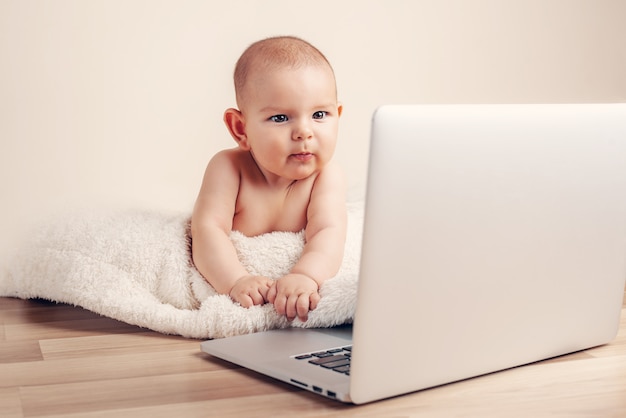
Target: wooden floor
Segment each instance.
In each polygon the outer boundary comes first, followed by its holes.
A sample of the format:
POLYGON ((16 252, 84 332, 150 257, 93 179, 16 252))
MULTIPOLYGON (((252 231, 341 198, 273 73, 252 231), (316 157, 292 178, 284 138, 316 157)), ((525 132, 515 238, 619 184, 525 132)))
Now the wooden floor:
POLYGON ((26 301, 0 297, 0 417, 41 417, 64 416, 97 417, 245 417, 249 416, 346 417, 396 417, 415 416, 438 417, 468 416, 487 417, 540 417, 544 416, 585 417, 626 417, 626 305, 622 310, 620 332, 612 344, 538 363, 362 406, 344 405, 239 368, 201 353, 198 341, 158 334, 102 317, 79 308, 36 300, 26 301))

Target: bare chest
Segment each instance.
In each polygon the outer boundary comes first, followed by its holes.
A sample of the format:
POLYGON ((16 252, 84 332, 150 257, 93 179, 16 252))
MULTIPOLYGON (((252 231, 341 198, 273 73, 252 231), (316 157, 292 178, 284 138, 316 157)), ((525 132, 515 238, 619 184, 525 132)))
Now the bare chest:
POLYGON ((238 195, 235 215, 233 219, 233 228, 247 236, 255 236, 276 231, 283 231, 296 232, 305 228, 307 221, 307 211, 310 198, 310 188, 302 187, 295 187, 286 191, 272 191, 255 188, 242 187, 238 195))

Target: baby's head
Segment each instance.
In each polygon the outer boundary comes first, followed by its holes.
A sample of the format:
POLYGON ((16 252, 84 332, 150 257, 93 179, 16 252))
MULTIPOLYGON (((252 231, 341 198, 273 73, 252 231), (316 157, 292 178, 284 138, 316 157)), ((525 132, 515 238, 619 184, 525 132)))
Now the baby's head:
POLYGON ((337 140, 339 118, 343 108, 337 101, 336 82, 332 68, 322 53, 307 42, 293 37, 278 37, 263 40, 251 45, 242 55, 237 64, 234 76, 238 109, 229 108, 225 111, 224 120, 231 134, 241 149, 251 153, 257 165, 264 173, 266 177, 273 176, 291 181, 307 178, 321 170, 332 158, 337 140))
POLYGON ((299 38, 291 36, 280 36, 265 39, 254 43, 246 49, 237 62, 234 74, 234 81, 237 104, 241 110, 244 106, 246 97, 248 96, 251 83, 248 83, 251 78, 260 74, 285 69, 295 69, 307 66, 315 66, 327 69, 330 73, 334 83, 334 73, 332 67, 327 59, 319 50, 309 43, 299 38))

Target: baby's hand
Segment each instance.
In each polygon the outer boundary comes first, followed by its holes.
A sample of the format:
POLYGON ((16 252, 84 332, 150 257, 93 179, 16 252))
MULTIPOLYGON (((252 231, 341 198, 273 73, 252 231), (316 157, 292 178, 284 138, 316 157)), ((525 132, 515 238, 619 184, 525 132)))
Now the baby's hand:
POLYGON ((315 309, 320 299, 318 291, 318 284, 311 278, 305 275, 299 274, 289 274, 275 281, 268 291, 267 296, 268 302, 273 303, 277 312, 281 315, 286 315, 288 320, 293 320, 296 316, 302 321, 308 320, 308 312, 315 309))
POLYGON ((272 284, 272 280, 266 277, 260 276, 247 275, 242 277, 236 281, 234 286, 230 290, 229 295, 235 302, 239 302, 243 307, 248 308, 254 305, 263 305, 267 300, 267 294, 272 284))

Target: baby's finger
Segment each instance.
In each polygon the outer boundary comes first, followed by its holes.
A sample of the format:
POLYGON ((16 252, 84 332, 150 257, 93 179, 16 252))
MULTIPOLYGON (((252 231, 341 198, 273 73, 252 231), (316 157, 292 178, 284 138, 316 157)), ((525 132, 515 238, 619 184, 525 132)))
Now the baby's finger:
POLYGON ((277 294, 277 290, 275 282, 274 282, 269 287, 265 296, 266 300, 270 303, 275 303, 275 301, 277 294))
POLYGON ((311 311, 316 309, 319 302, 321 298, 318 292, 315 292, 311 294, 309 300, 310 301, 309 310, 311 311))
POLYGON ((286 315, 287 313, 287 298, 283 295, 277 295, 273 303, 278 314, 281 315, 286 315))
POLYGON ((262 298, 263 298, 263 302, 267 302, 269 301, 268 297, 268 293, 271 288, 271 282, 268 281, 263 285, 259 287, 258 291, 262 298))
POLYGON ((251 292, 249 296, 254 306, 255 305, 261 305, 265 303, 265 299, 261 293, 260 292, 259 290, 253 291, 251 292))
POLYGON ((242 307, 246 308, 250 308, 254 303, 253 299, 248 295, 242 294, 235 300, 238 301, 242 307))
POLYGON ((306 322, 308 318, 308 314, 310 309, 310 298, 308 294, 303 294, 298 297, 296 304, 296 308, 298 317, 301 321, 306 322))
POLYGON ((291 295, 287 300, 285 310, 285 314, 288 320, 290 321, 294 320, 296 316, 299 316, 299 306, 298 308, 300 297, 297 295, 291 295))

